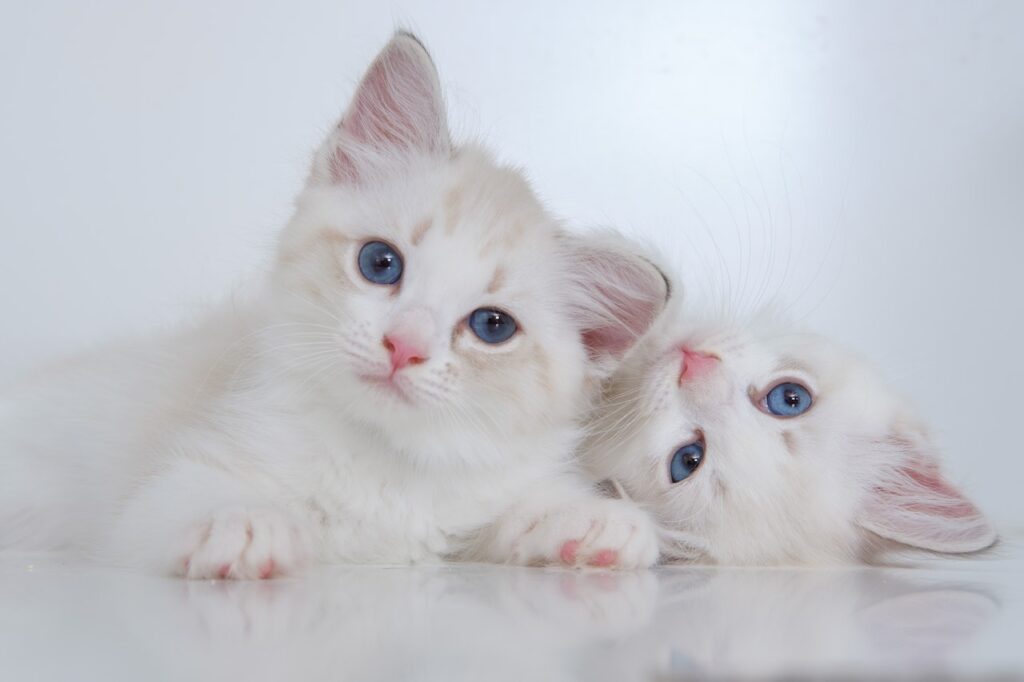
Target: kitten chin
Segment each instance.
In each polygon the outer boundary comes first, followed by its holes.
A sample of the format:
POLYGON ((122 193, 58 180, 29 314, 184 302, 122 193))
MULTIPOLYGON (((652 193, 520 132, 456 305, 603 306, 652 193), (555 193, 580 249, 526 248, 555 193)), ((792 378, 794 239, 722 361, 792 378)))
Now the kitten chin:
POLYGON ((885 384, 865 362, 826 338, 800 331, 767 313, 741 321, 694 316, 677 305, 636 345, 605 384, 601 400, 588 420, 581 458, 594 479, 613 479, 659 521, 665 557, 725 564, 786 564, 876 562, 885 554, 910 549, 959 554, 980 551, 995 543, 996 533, 981 511, 942 473, 940 453, 911 407, 885 384))
POLYGON ((0 450, 0 547, 70 547, 111 560, 195 578, 263 578, 296 572, 313 560, 389 563, 430 562, 453 557, 502 562, 632 567, 651 564, 658 554, 651 520, 628 501, 605 501, 591 491, 572 460, 588 381, 615 364, 660 312, 667 294, 663 276, 627 242, 610 234, 571 235, 550 217, 518 170, 502 166, 480 147, 452 147, 436 70, 419 40, 399 32, 370 65, 348 108, 319 150, 266 280, 188 329, 114 347, 57 370, 5 398, 0 450))

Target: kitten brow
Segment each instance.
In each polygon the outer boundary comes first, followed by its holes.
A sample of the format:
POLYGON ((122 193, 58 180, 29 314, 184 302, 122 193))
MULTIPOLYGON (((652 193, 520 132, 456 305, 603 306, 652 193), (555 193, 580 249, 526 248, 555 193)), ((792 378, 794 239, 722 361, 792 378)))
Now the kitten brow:
POLYGON ((494 294, 503 286, 506 276, 505 269, 499 265, 495 271, 493 276, 486 290, 488 294, 494 294))
POLYGON ((781 432, 782 439, 785 445, 792 455, 797 453, 795 437, 792 431, 787 430, 781 432))
POLYGON ((425 235, 433 225, 433 220, 429 217, 427 217, 416 227, 411 236, 411 244, 414 246, 418 246, 425 235))
POLYGON ((463 206, 463 202, 462 191, 457 187, 450 190, 444 200, 444 205, 446 217, 445 232, 450 235, 453 234, 461 218, 461 213, 463 206))
POLYGON ((813 372, 807 364, 796 358, 789 356, 783 356, 778 359, 777 371, 782 372, 795 372, 813 376, 813 372))

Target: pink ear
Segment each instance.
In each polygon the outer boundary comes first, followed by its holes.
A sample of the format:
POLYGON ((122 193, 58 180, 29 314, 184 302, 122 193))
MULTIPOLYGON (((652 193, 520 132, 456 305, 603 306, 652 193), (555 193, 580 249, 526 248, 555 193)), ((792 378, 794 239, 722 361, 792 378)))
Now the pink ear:
POLYGON ((649 328, 665 306, 669 293, 668 281, 657 267, 636 253, 636 247, 611 233, 599 233, 591 236, 564 237, 568 250, 566 267, 570 269, 573 277, 575 310, 582 332, 583 341, 592 359, 600 361, 620 358, 649 328))
POLYGON ((961 553, 981 550, 993 544, 996 539, 995 531, 983 514, 967 497, 944 478, 934 457, 924 453, 911 442, 900 439, 892 440, 900 446, 893 455, 903 455, 903 461, 873 489, 863 509, 859 523, 862 527, 882 537, 915 547, 944 553, 961 553))
POLYGON ((369 67, 336 131, 328 140, 322 155, 329 180, 338 183, 358 182, 362 170, 377 163, 411 152, 446 153, 450 146, 444 104, 435 67, 425 48, 411 33, 398 32, 369 67))

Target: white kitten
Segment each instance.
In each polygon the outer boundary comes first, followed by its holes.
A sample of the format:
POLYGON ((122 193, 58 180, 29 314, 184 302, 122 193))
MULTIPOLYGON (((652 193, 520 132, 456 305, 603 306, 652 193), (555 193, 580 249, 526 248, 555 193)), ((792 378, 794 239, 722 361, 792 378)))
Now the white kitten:
POLYGON ((742 323, 689 319, 680 306, 674 306, 628 355, 606 386, 603 402, 593 415, 583 456, 594 476, 615 481, 624 492, 652 512, 662 529, 664 557, 732 564, 769 564, 865 560, 888 541, 939 552, 970 552, 991 546, 997 535, 979 510, 942 475, 936 448, 908 405, 887 388, 866 364, 825 339, 795 330, 766 315, 742 323))
POLYGON ((629 504, 597 497, 573 468, 579 414, 593 374, 621 355, 659 313, 666 294, 661 273, 610 238, 572 238, 545 212, 521 175, 474 147, 451 147, 436 70, 419 41, 399 32, 367 71, 346 114, 321 148, 268 278, 245 300, 232 302, 191 330, 115 348, 67 364, 0 400, 0 547, 71 547, 192 577, 252 578, 292 572, 309 559, 351 562, 417 562, 456 558, 494 561, 642 566, 657 559, 656 536, 646 516, 629 504))

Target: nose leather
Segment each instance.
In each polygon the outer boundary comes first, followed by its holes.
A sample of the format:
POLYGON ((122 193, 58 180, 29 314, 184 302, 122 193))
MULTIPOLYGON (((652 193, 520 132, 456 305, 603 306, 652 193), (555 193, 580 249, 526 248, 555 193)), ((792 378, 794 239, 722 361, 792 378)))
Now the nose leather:
POLYGON ((698 351, 694 351, 684 347, 680 350, 682 355, 680 368, 679 383, 681 384, 685 381, 697 378, 706 374, 713 369, 715 365, 719 360, 716 356, 698 351))
POLYGON ((426 352, 413 342, 396 335, 385 335, 383 339, 383 345, 390 355, 392 374, 410 365, 420 364, 427 359, 426 352))

